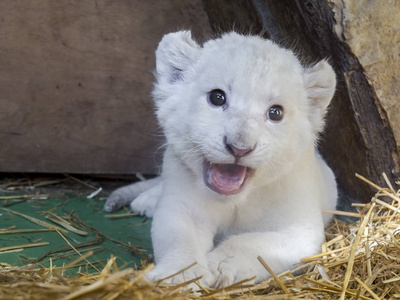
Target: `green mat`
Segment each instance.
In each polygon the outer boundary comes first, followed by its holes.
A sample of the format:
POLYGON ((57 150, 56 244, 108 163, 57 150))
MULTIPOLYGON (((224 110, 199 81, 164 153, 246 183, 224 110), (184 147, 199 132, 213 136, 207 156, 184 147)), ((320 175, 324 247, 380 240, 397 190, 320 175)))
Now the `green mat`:
POLYGON ((122 268, 127 267, 139 267, 143 261, 150 261, 152 252, 150 234, 151 220, 138 216, 128 216, 116 217, 115 215, 127 214, 127 210, 121 210, 109 217, 101 210, 105 202, 97 197, 89 199, 85 196, 61 196, 57 197, 51 196, 46 199, 10 199, 4 200, 4 195, 0 194, 3 198, 0 204, 0 263, 16 266, 25 266, 29 264, 38 264, 45 267, 56 266, 67 266, 82 256, 88 256, 73 267, 66 269, 65 273, 73 275, 80 271, 85 273, 100 270, 105 266, 108 258, 115 255, 117 265, 122 268), (10 230, 30 229, 28 230, 46 229, 46 227, 37 224, 26 217, 32 217, 64 229, 59 231, 47 231, 15 233, 6 233, 10 230), (63 218, 82 231, 87 232, 86 236, 75 233, 57 224, 46 218, 49 214, 63 218), (17 247, 9 251, 4 247, 17 247), (26 248, 33 244, 38 244, 38 246, 26 248))

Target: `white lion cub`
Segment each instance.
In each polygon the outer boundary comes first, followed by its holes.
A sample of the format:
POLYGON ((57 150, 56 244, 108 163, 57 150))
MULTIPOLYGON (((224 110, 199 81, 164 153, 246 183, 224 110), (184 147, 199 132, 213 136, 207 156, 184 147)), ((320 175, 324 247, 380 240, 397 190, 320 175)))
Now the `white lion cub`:
POLYGON ((276 273, 292 268, 301 258, 318 253, 324 238, 324 226, 331 220, 331 215, 322 213, 322 209, 335 209, 337 192, 334 175, 315 149, 318 134, 323 128, 326 109, 334 93, 336 81, 334 72, 326 61, 321 61, 312 67, 304 68, 293 53, 259 37, 229 33, 200 45, 193 40, 188 30, 165 35, 156 52, 156 81, 153 95, 155 100, 157 117, 166 137, 167 145, 164 157, 162 175, 155 179, 138 183, 115 191, 105 205, 105 211, 112 211, 130 202, 133 210, 153 217, 152 238, 156 266, 148 276, 152 279, 160 279, 179 271, 197 261, 197 265, 181 274, 169 280, 177 282, 202 276, 200 283, 209 287, 220 287, 255 276, 256 283, 270 276, 256 257, 261 256, 276 273))

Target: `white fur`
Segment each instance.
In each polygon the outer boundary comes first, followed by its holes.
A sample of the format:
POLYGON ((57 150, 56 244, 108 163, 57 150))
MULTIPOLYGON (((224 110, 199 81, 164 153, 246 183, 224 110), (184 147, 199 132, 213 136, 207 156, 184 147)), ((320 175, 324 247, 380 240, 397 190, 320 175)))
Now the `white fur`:
MULTIPOLYGON (((325 60, 310 68, 304 68, 292 52, 281 48, 270 41, 257 37, 228 33, 201 46, 194 42, 188 30, 165 35, 156 52, 157 64, 154 94, 157 116, 167 141, 161 178, 151 184, 151 188, 131 203, 132 210, 153 216, 152 237, 156 266, 150 274, 151 279, 160 279, 181 270, 194 262, 196 266, 170 280, 176 282, 202 276, 201 283, 210 287, 221 287, 256 275, 257 282, 270 276, 256 257, 261 255, 276 273, 289 269, 302 258, 318 253, 324 237, 324 226, 329 222, 331 215, 321 213, 322 209, 335 209, 337 193, 334 175, 315 149, 317 134, 322 130, 324 115, 334 92, 336 82, 334 72, 325 60), (256 170, 241 193, 231 195, 221 195, 209 189, 203 181, 203 160, 215 163, 233 164, 236 160, 225 147, 224 137, 240 149, 255 147, 251 153, 240 158, 239 163, 256 170), (213 89, 220 89, 226 92, 227 104, 223 107, 211 106, 206 95, 213 89), (270 105, 281 105, 284 109, 284 119, 278 123, 268 120, 266 113, 270 105)), ((111 208, 117 199, 129 199, 129 191, 133 187, 126 187, 115 192, 105 206, 111 208)), ((135 189, 131 199, 138 196, 135 189)))

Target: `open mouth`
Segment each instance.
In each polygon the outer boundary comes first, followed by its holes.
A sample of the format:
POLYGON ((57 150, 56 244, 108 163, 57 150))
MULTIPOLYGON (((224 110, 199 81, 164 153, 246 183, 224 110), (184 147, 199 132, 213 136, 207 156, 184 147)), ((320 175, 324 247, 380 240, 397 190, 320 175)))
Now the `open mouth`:
POLYGON ((236 164, 221 164, 205 163, 204 166, 203 175, 204 183, 212 190, 220 194, 225 195, 229 195, 236 194, 242 191, 246 183, 248 178, 253 174, 254 170, 248 167, 236 164))

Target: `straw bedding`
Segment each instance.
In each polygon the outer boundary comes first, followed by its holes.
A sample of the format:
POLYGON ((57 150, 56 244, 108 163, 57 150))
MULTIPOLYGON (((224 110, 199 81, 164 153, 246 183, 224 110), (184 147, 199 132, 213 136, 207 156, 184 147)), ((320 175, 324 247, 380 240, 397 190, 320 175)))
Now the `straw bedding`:
MULTIPOLYGON (((355 222, 343 222, 335 219, 326 231, 326 242, 322 246, 322 253, 312 257, 304 258, 302 262, 292 270, 281 274, 273 274, 264 260, 260 256, 259 261, 272 273, 270 279, 257 285, 251 285, 241 282, 220 290, 208 290, 200 288, 195 292, 185 288, 190 282, 179 285, 168 286, 162 282, 150 283, 144 276, 153 265, 148 265, 141 270, 121 269, 116 265, 114 256, 110 258, 106 266, 100 271, 93 274, 80 273, 76 276, 68 277, 63 272, 63 267, 52 267, 48 268, 32 265, 14 267, 4 263, 0 263, 0 299, 193 299, 197 298, 214 299, 323 299, 400 299, 400 190, 396 192, 388 181, 388 188, 381 188, 359 176, 363 180, 375 187, 378 191, 369 204, 357 204, 358 213, 339 213, 356 218, 355 222)), ((72 264, 81 264, 91 253, 87 252, 72 264)))

